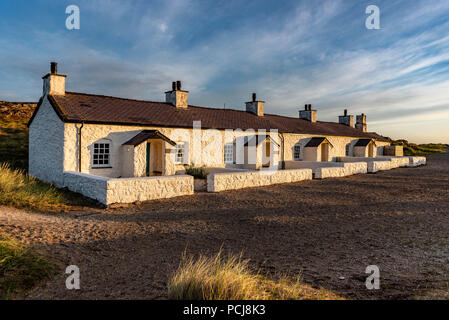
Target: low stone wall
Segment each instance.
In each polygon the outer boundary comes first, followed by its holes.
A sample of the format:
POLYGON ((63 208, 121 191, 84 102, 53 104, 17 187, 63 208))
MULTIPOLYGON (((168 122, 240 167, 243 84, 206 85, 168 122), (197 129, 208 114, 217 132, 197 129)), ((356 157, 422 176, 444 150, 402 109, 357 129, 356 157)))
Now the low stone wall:
POLYGON ((133 178, 108 178, 74 172, 64 172, 64 186, 75 192, 78 192, 88 197, 96 200, 106 205, 117 203, 131 203, 137 201, 142 201, 173 197, 193 194, 194 190, 194 181, 193 177, 188 175, 166 176, 145 177, 133 178))
POLYGON ((368 173, 374 173, 383 170, 389 170, 393 168, 394 167, 390 159, 384 158, 378 158, 356 157, 339 157, 338 156, 337 161, 342 162, 366 162, 367 164, 367 169, 368 173))
POLYGON ((106 193, 107 187, 107 183, 110 178, 101 177, 88 174, 81 173, 75 172, 63 172, 63 186, 74 192, 80 193, 87 197, 94 199, 106 205, 107 199, 106 193))
POLYGON ((367 162, 328 162, 306 161, 289 161, 285 163, 287 169, 295 168, 296 169, 301 168, 305 168, 312 169, 315 178, 320 179, 335 177, 342 177, 357 174, 367 173, 367 162))
POLYGON ((218 192, 228 190, 232 190, 253 187, 267 186, 268 185, 286 183, 308 180, 312 180, 312 169, 298 169, 294 170, 264 171, 238 172, 209 174, 207 178, 207 192, 218 192))
POLYGON ((319 179, 329 178, 336 177, 343 177, 358 174, 366 174, 368 171, 368 166, 366 162, 355 162, 351 163, 339 163, 342 165, 339 167, 329 167, 317 168, 313 170, 314 174, 314 178, 319 179))
POLYGON ((377 158, 380 159, 391 160, 391 167, 394 168, 404 167, 408 167, 410 163, 410 159, 407 157, 395 157, 381 156, 377 158))
POLYGON ((423 165, 426 165, 426 157, 412 156, 411 156, 407 158, 409 158, 409 167, 415 167, 423 165))

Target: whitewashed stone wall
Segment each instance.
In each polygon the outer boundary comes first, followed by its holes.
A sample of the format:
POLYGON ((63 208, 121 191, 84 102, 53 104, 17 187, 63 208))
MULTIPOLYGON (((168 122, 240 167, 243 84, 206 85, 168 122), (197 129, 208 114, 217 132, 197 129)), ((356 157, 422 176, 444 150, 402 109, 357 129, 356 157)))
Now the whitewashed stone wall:
POLYGON ((98 201, 103 204, 108 204, 107 197, 108 182, 109 178, 80 173, 74 172, 63 172, 64 180, 64 187, 66 187, 71 191, 83 194, 85 196, 98 201))
POLYGON ((412 156, 411 156, 407 158, 409 158, 409 166, 411 167, 415 167, 423 165, 426 165, 426 157, 412 156))
POLYGON ((107 198, 107 204, 118 203, 131 203, 137 201, 143 201, 166 198, 170 198, 179 196, 190 195, 194 194, 194 177, 187 175, 178 175, 174 176, 159 176, 135 178, 108 179, 107 198))
POLYGON ((64 186, 75 192, 81 193, 87 197, 94 199, 106 205, 117 203, 131 203, 137 201, 143 201, 173 197, 193 194, 194 190, 194 182, 192 176, 184 175, 157 177, 125 178, 115 179, 74 172, 64 172, 64 186))
POLYGON ((392 168, 407 167, 408 167, 410 163, 410 159, 407 157, 392 157, 382 156, 377 158, 382 159, 387 159, 391 161, 391 164, 392 168))
POLYGON ((386 158, 377 158, 355 157, 339 157, 337 160, 340 162, 366 162, 367 164, 368 173, 374 173, 383 170, 389 170, 395 167, 391 160, 386 158))
POLYGON ((207 192, 218 192, 228 190, 265 186, 275 184, 295 182, 312 179, 312 169, 296 169, 294 170, 264 171, 238 172, 209 174, 207 178, 207 192))
POLYGON ((367 162, 325 162, 303 161, 289 161, 285 163, 287 169, 300 168, 309 168, 313 170, 314 178, 321 179, 333 177, 342 177, 356 174, 360 174, 367 173, 367 162))
POLYGON ((29 173, 40 180, 53 183, 58 186, 61 186, 63 182, 64 132, 64 125, 57 115, 46 97, 45 97, 29 128, 29 173))

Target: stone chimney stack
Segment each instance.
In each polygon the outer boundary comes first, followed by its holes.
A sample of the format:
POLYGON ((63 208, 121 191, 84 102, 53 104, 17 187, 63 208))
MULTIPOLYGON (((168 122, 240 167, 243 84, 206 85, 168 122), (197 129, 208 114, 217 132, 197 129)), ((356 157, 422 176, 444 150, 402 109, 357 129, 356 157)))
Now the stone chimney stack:
POLYGON ((352 115, 348 115, 347 113, 347 109, 344 110, 344 114, 343 116, 339 116, 339 123, 342 124, 346 125, 350 127, 354 127, 354 116, 352 115))
POLYGON ((355 128, 364 132, 367 132, 366 115, 362 113, 361 115, 357 115, 356 118, 356 123, 355 128))
POLYGON ((256 93, 253 93, 252 96, 252 101, 248 102, 246 102, 246 112, 248 112, 254 114, 258 116, 264 116, 264 101, 259 101, 258 102, 256 93))
POLYGON ((170 103, 171 104, 177 108, 181 108, 184 109, 188 108, 188 91, 181 90, 181 81, 175 81, 177 82, 172 82, 172 90, 170 91, 165 92, 166 98, 166 103, 170 103))
POLYGON ((312 110, 312 105, 310 104, 306 104, 304 110, 300 110, 299 113, 299 118, 310 121, 310 122, 315 123, 317 120, 317 112, 316 110, 312 110))
POLYGON ((48 95, 65 95, 65 89, 66 75, 59 75, 57 72, 57 63, 55 62, 51 62, 50 73, 49 73, 42 77, 43 81, 43 96, 48 95))

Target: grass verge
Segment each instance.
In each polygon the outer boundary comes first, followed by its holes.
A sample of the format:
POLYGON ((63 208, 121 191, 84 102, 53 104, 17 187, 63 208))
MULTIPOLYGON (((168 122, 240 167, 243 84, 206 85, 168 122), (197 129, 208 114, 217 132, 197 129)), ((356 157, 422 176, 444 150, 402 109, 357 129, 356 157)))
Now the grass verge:
POLYGON ((214 257, 207 257, 201 254, 196 260, 192 256, 188 257, 184 252, 179 266, 175 273, 170 277, 168 287, 168 298, 176 300, 327 300, 342 299, 341 297, 325 289, 316 289, 302 283, 298 279, 292 280, 287 277, 281 277, 277 280, 270 279, 260 274, 253 274, 248 266, 249 260, 243 260, 241 256, 235 256, 229 255, 224 258, 221 251, 214 257))
POLYGON ((433 154, 438 153, 445 153, 449 145, 445 144, 437 144, 433 143, 427 144, 418 144, 410 143, 406 140, 397 140, 392 143, 394 145, 402 145, 404 149, 404 156, 424 156, 433 154))
POLYGON ((66 190, 57 189, 53 185, 42 182, 27 174, 22 169, 12 169, 8 163, 0 163, 0 205, 10 205, 16 207, 33 209, 37 210, 68 209, 72 206, 84 206, 89 205, 94 206, 98 206, 96 202, 80 195, 66 190))
POLYGON ((15 295, 26 291, 32 288, 37 284, 42 281, 49 278, 54 268, 46 259, 20 244, 20 243, 7 237, 7 236, 0 234, 0 300, 10 299, 15 295))

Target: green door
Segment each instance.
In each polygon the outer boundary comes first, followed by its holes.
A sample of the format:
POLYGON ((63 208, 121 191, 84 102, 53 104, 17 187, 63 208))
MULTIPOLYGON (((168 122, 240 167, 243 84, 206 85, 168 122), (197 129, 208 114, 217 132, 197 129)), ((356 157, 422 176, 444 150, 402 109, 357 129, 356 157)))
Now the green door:
POLYGON ((150 176, 150 150, 151 144, 149 143, 147 143, 146 150, 146 176, 150 176))

